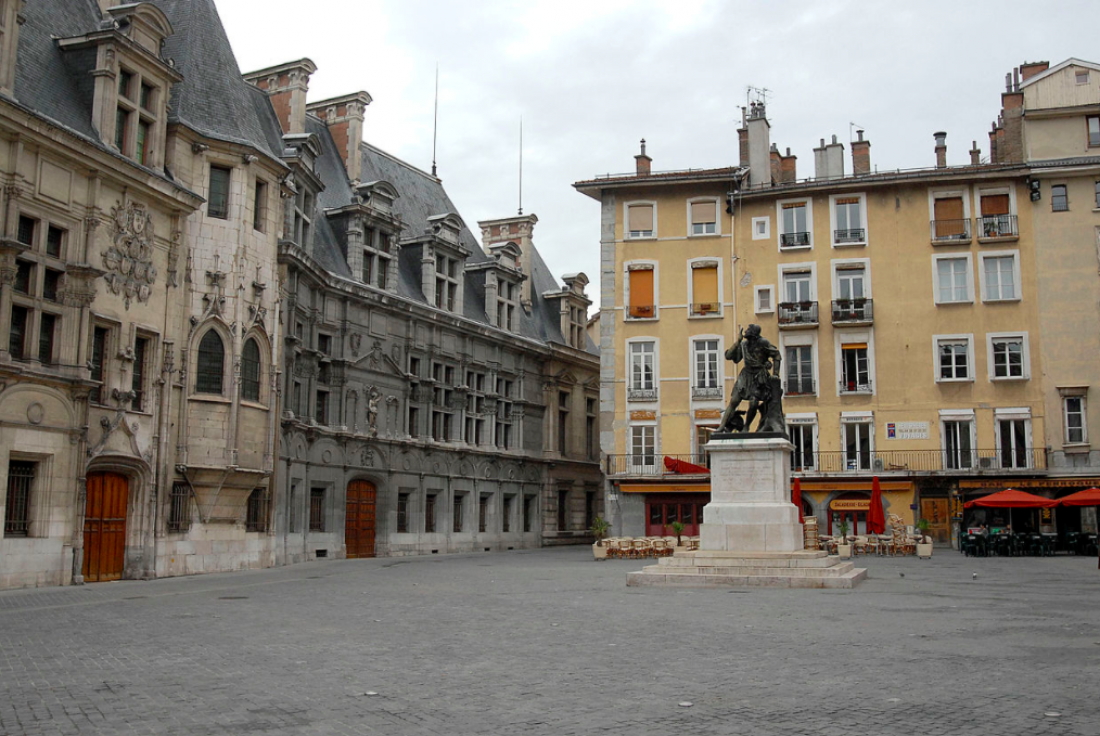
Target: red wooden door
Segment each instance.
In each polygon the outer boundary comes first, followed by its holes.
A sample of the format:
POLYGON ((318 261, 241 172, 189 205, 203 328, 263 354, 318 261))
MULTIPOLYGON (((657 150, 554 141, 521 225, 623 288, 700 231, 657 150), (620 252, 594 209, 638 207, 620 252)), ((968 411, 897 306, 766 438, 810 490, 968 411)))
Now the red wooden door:
POLYGON ((83 575, 86 582, 107 581, 121 579, 123 573, 125 558, 125 533, 128 496, 128 478, 117 473, 99 472, 88 474, 86 481, 86 505, 84 531, 83 575))
POLYGON ((347 558, 375 557, 376 488, 371 482, 357 480, 350 483, 347 489, 345 540, 347 558))

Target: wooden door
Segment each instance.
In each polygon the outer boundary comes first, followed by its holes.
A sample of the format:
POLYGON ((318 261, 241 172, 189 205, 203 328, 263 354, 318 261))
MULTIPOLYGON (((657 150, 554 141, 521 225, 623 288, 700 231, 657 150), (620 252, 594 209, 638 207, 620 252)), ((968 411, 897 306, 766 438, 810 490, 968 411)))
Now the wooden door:
POLYGON ((86 504, 84 530, 83 575, 86 582, 118 580, 122 577, 125 559, 125 533, 128 498, 128 479, 123 475, 107 472, 89 473, 86 480, 86 504))
POLYGON ((347 494, 345 536, 346 556, 350 559, 354 558, 375 557, 376 488, 371 482, 356 480, 348 484, 347 494))
POLYGON ((936 542, 945 543, 949 541, 949 531, 948 498, 921 498, 921 517, 929 521, 928 533, 936 542))

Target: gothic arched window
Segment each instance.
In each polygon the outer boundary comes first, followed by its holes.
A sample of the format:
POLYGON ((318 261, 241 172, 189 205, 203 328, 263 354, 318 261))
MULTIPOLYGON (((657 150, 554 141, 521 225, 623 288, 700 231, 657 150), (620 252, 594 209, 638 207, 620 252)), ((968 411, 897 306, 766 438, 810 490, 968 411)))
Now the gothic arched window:
POLYGON ((195 388, 196 393, 215 394, 223 394, 223 388, 225 352, 223 341, 217 332, 211 328, 203 337, 199 344, 195 388))
POLYGON ((256 339, 248 339, 245 344, 242 352, 241 365, 241 395, 244 400, 255 401, 260 401, 260 386, 261 364, 260 352, 256 339))

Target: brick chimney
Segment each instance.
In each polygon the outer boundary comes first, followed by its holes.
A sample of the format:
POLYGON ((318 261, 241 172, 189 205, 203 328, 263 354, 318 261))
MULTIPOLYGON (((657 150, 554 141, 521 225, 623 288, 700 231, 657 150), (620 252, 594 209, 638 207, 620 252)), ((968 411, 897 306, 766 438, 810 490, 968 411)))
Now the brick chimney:
POLYGON ((780 163, 780 170, 779 181, 782 183, 794 183, 797 179, 796 164, 797 160, 797 156, 791 154, 790 148, 788 147, 785 155, 781 156, 780 163))
POLYGON ((635 156, 636 162, 636 176, 649 176, 651 173, 651 168, 652 158, 646 154, 646 142, 644 138, 640 140, 640 154, 635 156))
POLYGON ((308 104, 306 109, 325 122, 344 161, 348 179, 353 182, 360 181, 361 165, 360 145, 362 140, 365 107, 373 100, 367 92, 361 91, 339 97, 308 104))
POLYGON ((976 140, 972 142, 972 149, 969 151, 970 155, 970 162, 972 166, 977 166, 981 164, 981 150, 977 146, 976 140))
POLYGON ((775 143, 772 143, 770 149, 769 154, 770 174, 772 182, 779 182, 781 177, 781 156, 775 143))
POLYGON ((941 131, 934 133, 935 142, 936 168, 944 168, 947 166, 946 159, 947 148, 946 143, 946 132, 941 131))
POLYGON ((1004 133, 998 137, 998 154, 1001 163, 1019 163, 1023 161, 1023 112, 1024 104, 1023 93, 1018 89, 1018 85, 1014 85, 1014 90, 1002 93, 1001 127, 1004 133))
POLYGON ((991 125, 991 129, 989 133, 990 153, 990 162, 995 164, 1000 163, 999 153, 997 145, 997 138, 999 129, 996 120, 991 125))
POLYGON ((864 130, 857 130, 857 140, 852 142, 852 157, 853 175, 871 174, 870 155, 870 142, 864 139, 864 130))
POLYGON ((259 70, 243 75, 244 79, 267 93, 285 134, 299 134, 304 132, 309 77, 316 71, 316 66, 308 57, 298 60, 259 70))
POLYGON ((1028 79, 1049 69, 1049 61, 1039 61, 1037 62, 1024 62, 1019 68, 1019 72, 1022 78, 1025 83, 1028 79))
POLYGON ((737 130, 739 146, 739 159, 741 167, 749 167, 749 150, 748 131, 747 127, 742 127, 737 130))

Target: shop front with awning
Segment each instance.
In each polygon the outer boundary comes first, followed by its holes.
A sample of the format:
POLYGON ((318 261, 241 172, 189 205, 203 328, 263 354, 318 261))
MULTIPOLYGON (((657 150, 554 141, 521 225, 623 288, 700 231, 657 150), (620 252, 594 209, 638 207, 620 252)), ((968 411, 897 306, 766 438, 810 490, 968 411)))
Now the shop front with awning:
MULTIPOLYGON (((821 530, 830 535, 838 533, 838 527, 842 520, 848 521, 848 533, 852 535, 867 535, 868 513, 870 509, 873 479, 860 480, 827 481, 801 480, 804 513, 818 517, 821 530)), ((915 485, 910 481, 885 480, 880 482, 885 515, 896 514, 907 526, 915 524, 916 519, 913 507, 916 503, 915 485)))
POLYGON ((972 502, 1007 489, 1015 489, 1044 498, 1056 501, 1089 488, 1100 486, 1100 477, 1076 477, 1072 478, 1051 478, 1005 479, 987 478, 959 481, 959 491, 954 508, 962 530, 984 527, 991 530, 1010 527, 1017 532, 1066 533, 1097 532, 1097 513, 1094 507, 1069 506, 1059 505, 1048 508, 1037 508, 1018 511, 1007 508, 987 507, 972 502))

